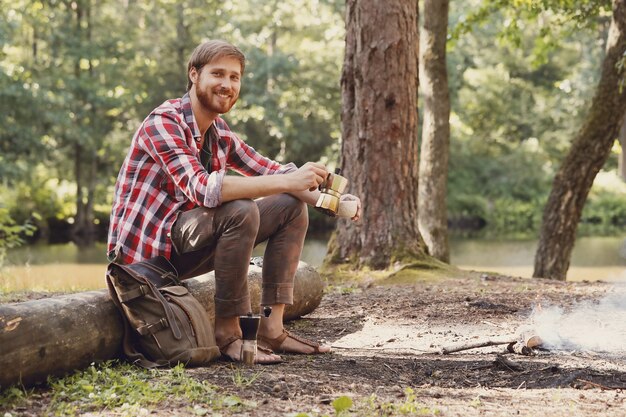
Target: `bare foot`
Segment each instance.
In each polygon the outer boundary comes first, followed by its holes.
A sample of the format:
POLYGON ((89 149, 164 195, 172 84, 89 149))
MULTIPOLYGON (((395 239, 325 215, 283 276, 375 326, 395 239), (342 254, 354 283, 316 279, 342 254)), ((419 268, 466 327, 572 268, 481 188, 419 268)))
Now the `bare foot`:
POLYGON ((326 345, 322 345, 318 343, 296 335, 283 329, 279 332, 274 334, 268 333, 259 333, 258 338, 259 346, 263 346, 277 352, 282 353, 313 354, 321 354, 331 352, 331 347, 326 345))
MULTIPOLYGON (((236 362, 241 362, 241 348, 243 342, 241 338, 236 336, 232 336, 222 341, 218 341, 218 346, 220 346, 220 351, 224 357, 236 362)), ((274 354, 271 350, 267 350, 263 347, 259 346, 255 359, 255 363, 260 364, 274 364, 282 362, 282 358, 278 355, 274 354)))

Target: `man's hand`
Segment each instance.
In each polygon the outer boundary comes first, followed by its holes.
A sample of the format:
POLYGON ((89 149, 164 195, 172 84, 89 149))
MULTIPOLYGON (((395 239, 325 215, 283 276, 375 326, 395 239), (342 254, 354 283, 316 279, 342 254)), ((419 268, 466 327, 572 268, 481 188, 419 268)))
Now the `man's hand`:
POLYGON ((316 190, 321 183, 327 178, 328 172, 326 168, 323 164, 314 162, 307 162, 296 171, 285 175, 289 175, 293 185, 293 191, 302 191, 307 190, 312 191, 316 190))
POLYGON ((341 208, 341 204, 345 201, 356 201, 357 208, 356 213, 352 218, 351 216, 351 220, 356 221, 360 218, 362 210, 361 202, 360 198, 350 194, 345 194, 341 196, 340 201, 340 206, 341 208))

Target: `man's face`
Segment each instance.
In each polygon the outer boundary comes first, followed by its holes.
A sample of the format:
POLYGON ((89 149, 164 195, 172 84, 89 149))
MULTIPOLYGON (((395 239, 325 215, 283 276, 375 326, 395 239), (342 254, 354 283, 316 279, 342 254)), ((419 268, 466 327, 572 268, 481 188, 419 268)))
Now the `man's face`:
POLYGON ((211 113, 220 114, 227 113, 232 107, 238 99, 241 85, 241 65, 238 59, 226 56, 215 60, 201 68, 199 75, 195 69, 192 69, 191 78, 194 83, 195 92, 198 100, 205 110, 211 113))

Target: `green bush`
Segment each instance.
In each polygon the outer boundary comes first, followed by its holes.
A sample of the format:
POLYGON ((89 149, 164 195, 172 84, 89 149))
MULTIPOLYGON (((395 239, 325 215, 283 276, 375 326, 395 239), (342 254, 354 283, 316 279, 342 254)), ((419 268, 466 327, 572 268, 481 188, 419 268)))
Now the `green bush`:
POLYGON ((487 221, 489 229, 499 234, 528 233, 539 229, 541 223, 542 209, 541 204, 537 202, 528 202, 507 198, 494 200, 493 208, 490 212, 487 221))
POLYGON ((607 191, 600 192, 591 194, 583 211, 581 221, 581 233, 585 234, 590 233, 613 233, 617 231, 622 230, 626 227, 626 195, 618 193, 611 193, 607 191))
POLYGON ((448 202, 447 206, 448 210, 448 217, 451 219, 476 218, 485 220, 488 215, 488 203, 487 199, 479 195, 465 194, 454 194, 448 196, 448 202))
POLYGON ((16 223, 9 214, 8 208, 0 207, 0 267, 2 266, 5 258, 7 249, 18 246, 23 243, 23 236, 31 235, 35 227, 28 223, 23 224, 21 225, 16 223))

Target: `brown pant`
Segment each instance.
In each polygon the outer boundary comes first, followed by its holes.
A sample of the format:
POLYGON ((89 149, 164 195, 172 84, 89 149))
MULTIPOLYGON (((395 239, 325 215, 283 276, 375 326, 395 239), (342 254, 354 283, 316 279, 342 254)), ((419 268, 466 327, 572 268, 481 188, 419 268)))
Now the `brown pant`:
POLYGON ((253 248, 258 244, 268 240, 263 260, 261 305, 293 304, 293 284, 308 225, 308 214, 306 204, 291 195, 280 194, 253 201, 248 199, 230 201, 215 208, 200 207, 180 213, 171 231, 171 238, 175 249, 172 253, 171 261, 178 270, 181 280, 215 270, 216 289, 215 302, 215 313, 219 318, 246 314, 251 311, 247 280, 249 263, 253 248))

